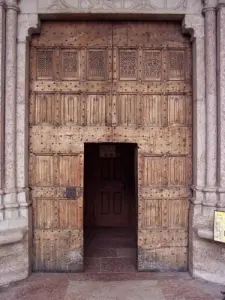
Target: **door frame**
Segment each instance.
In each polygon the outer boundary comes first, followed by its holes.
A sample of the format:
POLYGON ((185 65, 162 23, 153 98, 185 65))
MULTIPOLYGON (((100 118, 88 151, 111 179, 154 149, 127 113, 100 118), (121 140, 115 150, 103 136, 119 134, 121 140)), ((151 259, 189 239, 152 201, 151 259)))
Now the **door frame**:
MULTIPOLYGON (((138 227, 138 182, 137 180, 138 168, 136 165, 138 161, 137 153, 138 145, 137 143, 133 143, 129 142, 125 143, 121 142, 117 143, 117 142, 110 143, 112 142, 95 142, 97 143, 90 142, 86 142, 88 143, 84 143, 84 200, 83 198, 84 207, 83 211, 84 229, 85 231, 85 214, 86 210, 85 209, 85 205, 87 206, 88 205, 87 198, 87 189, 85 181, 86 181, 85 176, 86 178, 85 174, 88 170, 86 169, 88 168, 86 163, 85 162, 85 157, 87 157, 87 153, 85 153, 87 147, 91 147, 91 145, 95 145, 98 147, 109 144, 112 145, 122 145, 128 148, 130 146, 132 147, 133 153, 132 161, 134 165, 134 188, 135 194, 134 198, 135 208, 135 231, 137 231, 138 227)), ((131 220, 131 211, 129 208, 129 202, 128 205, 128 222, 132 221, 131 220)), ((95 226, 94 221, 89 223, 93 225, 91 226, 95 226)), ((93 209, 95 214, 95 206, 93 209)), ((95 216, 91 216, 94 218, 95 220, 95 216)), ((131 227, 133 223, 132 224, 128 226, 131 227)), ((137 240, 136 243, 137 245, 137 240)))

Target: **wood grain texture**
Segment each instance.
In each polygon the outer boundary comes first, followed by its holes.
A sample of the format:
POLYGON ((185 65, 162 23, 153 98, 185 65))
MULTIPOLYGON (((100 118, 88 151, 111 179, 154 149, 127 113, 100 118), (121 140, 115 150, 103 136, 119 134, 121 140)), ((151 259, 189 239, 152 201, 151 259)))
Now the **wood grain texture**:
MULTIPOLYGON (((74 249, 83 249, 82 227, 83 223, 83 196, 81 192, 77 200, 66 200, 64 193, 67 186, 74 186, 83 190, 84 143, 125 142, 138 143, 137 175, 138 189, 138 226, 139 230, 138 245, 145 253, 143 265, 147 269, 151 268, 168 269, 187 269, 187 243, 189 186, 192 182, 192 103, 191 48, 188 38, 182 36, 180 24, 165 22, 43 22, 41 34, 33 36, 31 43, 30 64, 30 92, 29 111, 30 115, 29 162, 29 171, 34 220, 34 270, 50 271, 55 270, 77 270, 77 262, 82 265, 82 253, 78 260, 74 249)), ((119 195, 115 195, 116 203, 120 203, 119 195)), ((103 192, 102 197, 108 197, 103 192)))

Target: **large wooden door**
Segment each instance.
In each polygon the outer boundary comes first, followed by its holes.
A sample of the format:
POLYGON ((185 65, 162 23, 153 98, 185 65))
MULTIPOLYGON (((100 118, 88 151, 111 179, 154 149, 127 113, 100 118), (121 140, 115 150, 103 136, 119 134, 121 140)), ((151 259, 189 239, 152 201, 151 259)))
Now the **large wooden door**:
MULTIPOLYGON (((188 208, 189 186, 192 181, 192 98, 191 75, 191 47, 187 37, 182 36, 180 23, 165 22, 43 22, 41 34, 32 38, 30 61, 30 126, 29 159, 31 196, 33 205, 34 235, 34 270, 48 271, 53 270, 65 271, 83 269, 83 179, 84 143, 109 142, 138 143, 137 177, 138 187, 138 227, 139 269, 187 269, 188 208), (65 192, 67 187, 76 187, 76 199, 67 199, 65 192)), ((100 200, 109 195, 110 209, 113 197, 120 203, 121 190, 116 180, 111 186, 103 185, 99 192, 100 200)), ((99 217, 102 212, 97 206, 99 217)))
POLYGON ((128 202, 132 203, 132 199, 128 199, 126 192, 125 171, 125 167, 123 157, 107 157, 99 159, 98 180, 99 184, 96 192, 95 205, 95 226, 116 227, 125 227, 129 226, 129 213, 128 202))

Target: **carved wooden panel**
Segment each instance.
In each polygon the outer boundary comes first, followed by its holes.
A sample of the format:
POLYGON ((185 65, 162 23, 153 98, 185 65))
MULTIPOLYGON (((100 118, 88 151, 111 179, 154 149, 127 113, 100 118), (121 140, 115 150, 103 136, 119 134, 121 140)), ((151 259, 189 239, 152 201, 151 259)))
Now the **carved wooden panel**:
POLYGON ((107 76, 107 55, 106 50, 103 50, 91 49, 89 50, 88 51, 88 56, 87 69, 88 79, 91 80, 106 80, 107 76))
MULTIPOLYGON (((182 36, 179 23, 162 22, 43 22, 41 34, 33 36, 31 43, 30 67, 30 92, 29 111, 30 119, 29 146, 30 150, 29 167, 29 175, 33 205, 34 233, 34 269, 44 271, 62 271, 82 269, 83 233, 83 184, 84 142, 129 142, 138 144, 138 193, 139 197, 138 246, 145 254, 144 265, 149 269, 174 269, 178 270, 187 268, 187 242, 189 186, 192 182, 192 104, 191 47, 187 37, 182 36), (77 200, 69 200, 65 198, 65 189, 69 186, 75 186, 78 192, 77 200)), ((120 214, 122 192, 108 195, 106 190, 98 194, 102 200, 101 213, 107 212, 107 203, 113 203, 114 215, 120 214)), ((99 1, 107 7, 109 1, 99 1)), ((102 175, 107 177, 107 165, 102 175)), ((124 9, 127 4, 124 0, 124 9)))
POLYGON ((38 49, 36 55, 37 55, 36 59, 37 67, 37 78, 40 79, 53 79, 53 64, 54 66, 53 57, 53 49, 38 49))
POLYGON ((119 66, 120 80, 136 80, 137 78, 137 52, 136 50, 124 49, 120 49, 119 52, 119 66))
POLYGON ((171 80, 184 80, 185 78, 185 52, 180 50, 169 50, 168 53, 168 79, 171 80))
POLYGON ((161 80, 162 76, 162 51, 158 50, 145 50, 143 53, 143 62, 144 60, 143 67, 143 76, 145 80, 161 80))
POLYGON ((76 50, 67 49, 63 49, 61 52, 61 74, 63 79, 73 80, 79 78, 79 52, 76 50))

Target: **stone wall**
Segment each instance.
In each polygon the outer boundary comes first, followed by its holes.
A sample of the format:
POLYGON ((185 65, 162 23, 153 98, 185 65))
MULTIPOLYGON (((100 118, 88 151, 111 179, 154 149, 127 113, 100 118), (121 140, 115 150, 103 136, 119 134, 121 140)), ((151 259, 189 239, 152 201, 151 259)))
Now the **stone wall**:
POLYGON ((28 134, 27 102, 28 98, 29 68, 28 62, 29 52, 29 36, 34 32, 38 32, 40 27, 42 18, 52 18, 59 19, 66 16, 89 14, 106 14, 119 17, 119 13, 124 16, 135 18, 179 19, 183 21, 183 30, 191 35, 193 46, 193 86, 194 90, 193 103, 194 110, 193 151, 193 197, 190 201, 189 246, 189 270, 193 276, 220 283, 225 283, 225 245, 213 242, 213 218, 215 209, 225 210, 225 71, 225 0, 219 0, 152 0, 57 0, 20 0, 0 1, 0 149, 0 285, 6 284, 26 278, 29 274, 31 265, 32 233, 30 210, 28 172, 28 148, 27 144, 28 134))

